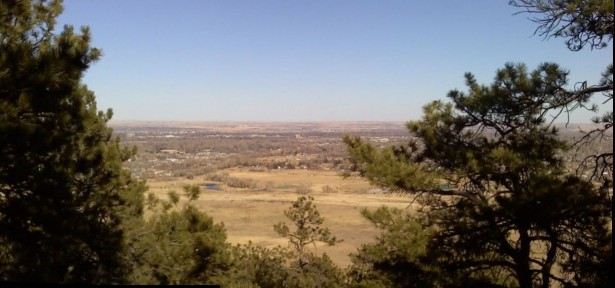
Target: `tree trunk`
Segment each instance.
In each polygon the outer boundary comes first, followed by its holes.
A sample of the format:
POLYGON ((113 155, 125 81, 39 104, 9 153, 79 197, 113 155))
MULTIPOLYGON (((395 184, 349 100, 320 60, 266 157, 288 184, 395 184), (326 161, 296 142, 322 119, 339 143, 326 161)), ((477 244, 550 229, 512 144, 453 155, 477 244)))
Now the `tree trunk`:
POLYGON ((528 234, 526 229, 519 229, 519 238, 520 248, 518 251, 517 257, 515 257, 516 265, 516 273, 520 288, 532 288, 532 276, 530 268, 530 242, 528 234))

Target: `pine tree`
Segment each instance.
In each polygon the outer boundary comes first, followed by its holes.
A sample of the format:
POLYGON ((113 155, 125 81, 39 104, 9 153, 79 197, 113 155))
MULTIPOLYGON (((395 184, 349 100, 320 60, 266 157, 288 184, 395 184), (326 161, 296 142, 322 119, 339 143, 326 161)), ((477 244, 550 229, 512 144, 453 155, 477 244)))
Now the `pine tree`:
MULTIPOLYGON (((586 47, 592 49, 600 49, 607 48, 609 43, 612 43, 615 20, 615 10, 613 1, 609 0, 510 0, 508 4, 523 9, 516 14, 531 14, 531 21, 539 25, 534 33, 549 38, 563 38, 570 51, 578 51, 586 47)), ((574 84, 574 88, 564 91, 566 96, 551 105, 558 109, 555 113, 565 115, 579 109, 586 109, 599 113, 597 105, 587 105, 596 93, 604 98, 598 100, 603 104, 612 103, 613 95, 613 66, 611 62, 602 72, 600 81, 594 84, 583 81, 574 84)), ((587 174, 593 180, 602 182, 605 191, 613 188, 613 151, 604 151, 599 153, 584 155, 576 172, 580 174, 587 174)), ((613 120, 613 112, 610 110, 592 118, 592 122, 596 123, 599 127, 586 131, 582 131, 584 135, 573 143, 577 151, 589 147, 595 146, 598 142, 603 140, 609 130, 612 134, 613 120)))
MULTIPOLYGON (((457 286, 470 285, 484 287, 518 286, 523 287, 612 287, 612 251, 612 150, 585 157, 575 171, 566 171, 562 155, 601 139, 613 126, 613 113, 609 111, 592 119, 599 127, 585 133, 583 137, 573 143, 562 141, 552 124, 556 117, 568 114, 578 109, 587 109, 597 112, 597 106, 587 105, 594 95, 602 95, 604 104, 611 102, 613 94, 613 64, 608 64, 598 84, 576 83, 572 89, 568 88, 568 72, 551 63, 545 63, 529 73, 523 64, 507 64, 496 72, 495 82, 488 86, 479 84, 471 73, 466 74, 468 92, 452 91, 448 94, 451 103, 435 101, 425 106, 423 119, 407 123, 409 130, 417 138, 406 145, 380 150, 360 138, 345 137, 355 170, 375 184, 412 195, 421 206, 419 217, 429 222, 436 231, 427 252, 430 263, 463 277, 457 286), (580 177, 585 170, 590 172, 589 180, 580 177)), ((510 0, 509 4, 523 9, 520 13, 530 13, 538 27, 535 33, 547 37, 564 38, 570 51, 606 48, 613 37, 613 2, 606 0, 510 0)))
POLYGON ((471 283, 476 281, 489 282, 494 285, 517 285, 521 287, 549 287, 554 284, 579 284, 591 276, 598 280, 587 282, 599 284, 604 274, 600 272, 610 265, 610 235, 609 226, 611 211, 610 195, 604 193, 600 186, 566 172, 561 154, 570 146, 558 137, 558 130, 545 124, 556 102, 566 96, 564 86, 567 82, 567 73, 554 64, 545 63, 529 73, 523 64, 509 64, 497 71, 495 81, 489 86, 479 85, 472 74, 466 74, 467 92, 452 90, 448 96, 451 103, 435 101, 425 106, 422 120, 408 122, 408 129, 416 138, 407 145, 380 150, 359 138, 345 137, 355 170, 375 184, 412 195, 422 207, 422 215, 436 231, 429 245, 429 255, 441 269, 462 274, 471 283), (582 263, 594 263, 592 268, 582 263))
POLYGON ((140 226, 132 226, 127 237, 131 243, 130 258, 134 267, 133 272, 129 278, 129 283, 145 284, 149 285, 158 284, 166 285, 173 284, 198 284, 217 283, 221 277, 231 266, 230 247, 226 242, 226 232, 223 223, 214 223, 213 218, 198 210, 193 204, 200 196, 201 191, 199 186, 187 185, 183 188, 183 196, 174 191, 167 192, 168 200, 157 199, 151 192, 147 198, 147 205, 152 215, 145 220, 141 219, 140 226), (183 197, 187 200, 180 206, 183 197))
POLYGON ((291 231, 289 227, 283 222, 274 225, 274 230, 281 236, 289 238, 289 242, 297 253, 301 255, 305 252, 305 246, 312 244, 316 245, 316 242, 322 242, 330 246, 341 241, 332 236, 328 228, 321 226, 324 221, 316 207, 313 203, 314 198, 310 196, 301 196, 293 203, 292 207, 284 212, 287 218, 292 221, 296 228, 296 231, 291 231))
POLYGON ((329 246, 332 246, 342 241, 333 236, 327 227, 322 227, 324 219, 313 203, 315 198, 308 196, 300 196, 292 205, 289 209, 284 211, 285 216, 294 223, 295 229, 292 230, 283 222, 274 225, 275 232, 284 237, 288 237, 291 250, 291 260, 288 264, 288 272, 284 281, 285 286, 296 287, 340 287, 343 282, 342 272, 332 261, 326 254, 319 256, 306 249, 306 246, 311 245, 315 246, 317 242, 321 242, 329 246))
POLYGON ((54 31, 57 17, 62 11, 62 1, 6 0, 0 1, 0 260, 0 280, 66 283, 122 283, 129 269, 124 260, 123 219, 141 215, 143 185, 131 178, 129 173, 122 168, 122 163, 134 154, 133 150, 120 148, 118 139, 112 138, 112 130, 105 125, 112 115, 110 110, 105 113, 98 111, 94 94, 81 82, 84 72, 102 55, 99 50, 90 46, 90 33, 87 27, 82 27, 79 35, 72 26, 66 26, 57 35, 54 31))
POLYGON ((350 255, 352 263, 348 271, 350 287, 425 287, 436 286, 439 278, 442 282, 453 277, 449 271, 447 277, 443 277, 443 271, 431 270, 429 266, 424 264, 421 258, 425 257, 428 242, 432 232, 430 228, 425 228, 406 210, 383 206, 372 212, 365 208, 361 211, 362 215, 381 231, 375 242, 361 245, 357 252, 350 255))

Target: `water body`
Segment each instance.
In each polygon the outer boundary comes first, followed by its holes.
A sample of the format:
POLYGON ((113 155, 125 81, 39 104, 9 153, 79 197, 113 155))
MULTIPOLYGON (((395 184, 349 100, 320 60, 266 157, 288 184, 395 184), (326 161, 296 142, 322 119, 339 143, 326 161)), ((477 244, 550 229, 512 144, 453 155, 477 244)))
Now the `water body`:
POLYGON ((212 183, 203 183, 205 184, 201 184, 201 187, 206 189, 211 190, 221 191, 221 189, 218 184, 212 183))

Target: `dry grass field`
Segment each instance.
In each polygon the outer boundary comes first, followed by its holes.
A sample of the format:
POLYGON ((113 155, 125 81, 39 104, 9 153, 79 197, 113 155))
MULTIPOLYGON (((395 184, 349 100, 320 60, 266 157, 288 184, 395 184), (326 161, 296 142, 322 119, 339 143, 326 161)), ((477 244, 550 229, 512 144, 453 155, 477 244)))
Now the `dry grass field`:
POLYGON ((148 180, 149 191, 163 197, 170 190, 181 191, 183 185, 190 184, 203 185, 207 183, 214 183, 219 185, 220 190, 215 190, 202 188, 202 195, 195 205, 219 222, 223 222, 226 228, 229 242, 245 244, 251 241, 257 245, 269 247, 288 244, 287 239, 277 235, 273 230, 273 225, 281 221, 290 222, 282 213, 301 195, 296 192, 298 186, 311 187, 311 192, 306 193, 315 198, 315 204, 325 220, 324 225, 330 229, 333 235, 344 241, 331 247, 322 246, 312 247, 317 253, 325 252, 342 268, 351 263, 348 254, 353 252, 363 244, 373 241, 379 231, 360 215, 361 208, 376 208, 383 205, 409 209, 410 198, 396 195, 385 195, 361 178, 352 177, 345 179, 339 176, 337 172, 331 171, 291 170, 270 170, 257 172, 246 169, 233 168, 225 171, 232 177, 255 180, 257 187, 270 187, 266 189, 239 189, 227 187, 223 184, 208 181, 203 175, 192 179, 176 178, 165 180, 148 180), (327 193, 322 191, 327 185, 329 189, 327 193))

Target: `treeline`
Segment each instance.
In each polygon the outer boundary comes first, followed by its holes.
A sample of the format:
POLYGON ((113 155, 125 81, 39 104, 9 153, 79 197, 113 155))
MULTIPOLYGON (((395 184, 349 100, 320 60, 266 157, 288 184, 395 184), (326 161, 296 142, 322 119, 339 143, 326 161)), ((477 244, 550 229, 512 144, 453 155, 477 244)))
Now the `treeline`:
POLYGON ((280 137, 252 137, 246 135, 231 137, 204 137, 200 138, 194 135, 190 137, 170 138, 151 137, 143 138, 131 138, 123 137, 122 142, 128 145, 135 145, 139 147, 140 151, 147 153, 156 153, 162 150, 172 149, 181 151, 185 153, 195 154, 206 150, 221 153, 236 153, 254 155, 262 157, 288 155, 294 155, 299 153, 312 154, 324 154, 333 155, 339 157, 345 154, 344 146, 341 140, 341 134, 324 138, 319 137, 311 138, 310 135, 306 135, 299 141, 294 134, 280 137), (327 145, 319 145, 323 143, 330 143, 327 145))
POLYGON ((255 180, 250 178, 242 178, 234 177, 230 176, 227 172, 220 172, 216 173, 210 173, 204 176, 207 180, 223 183, 228 186, 233 188, 252 189, 256 188, 257 184, 255 180))

